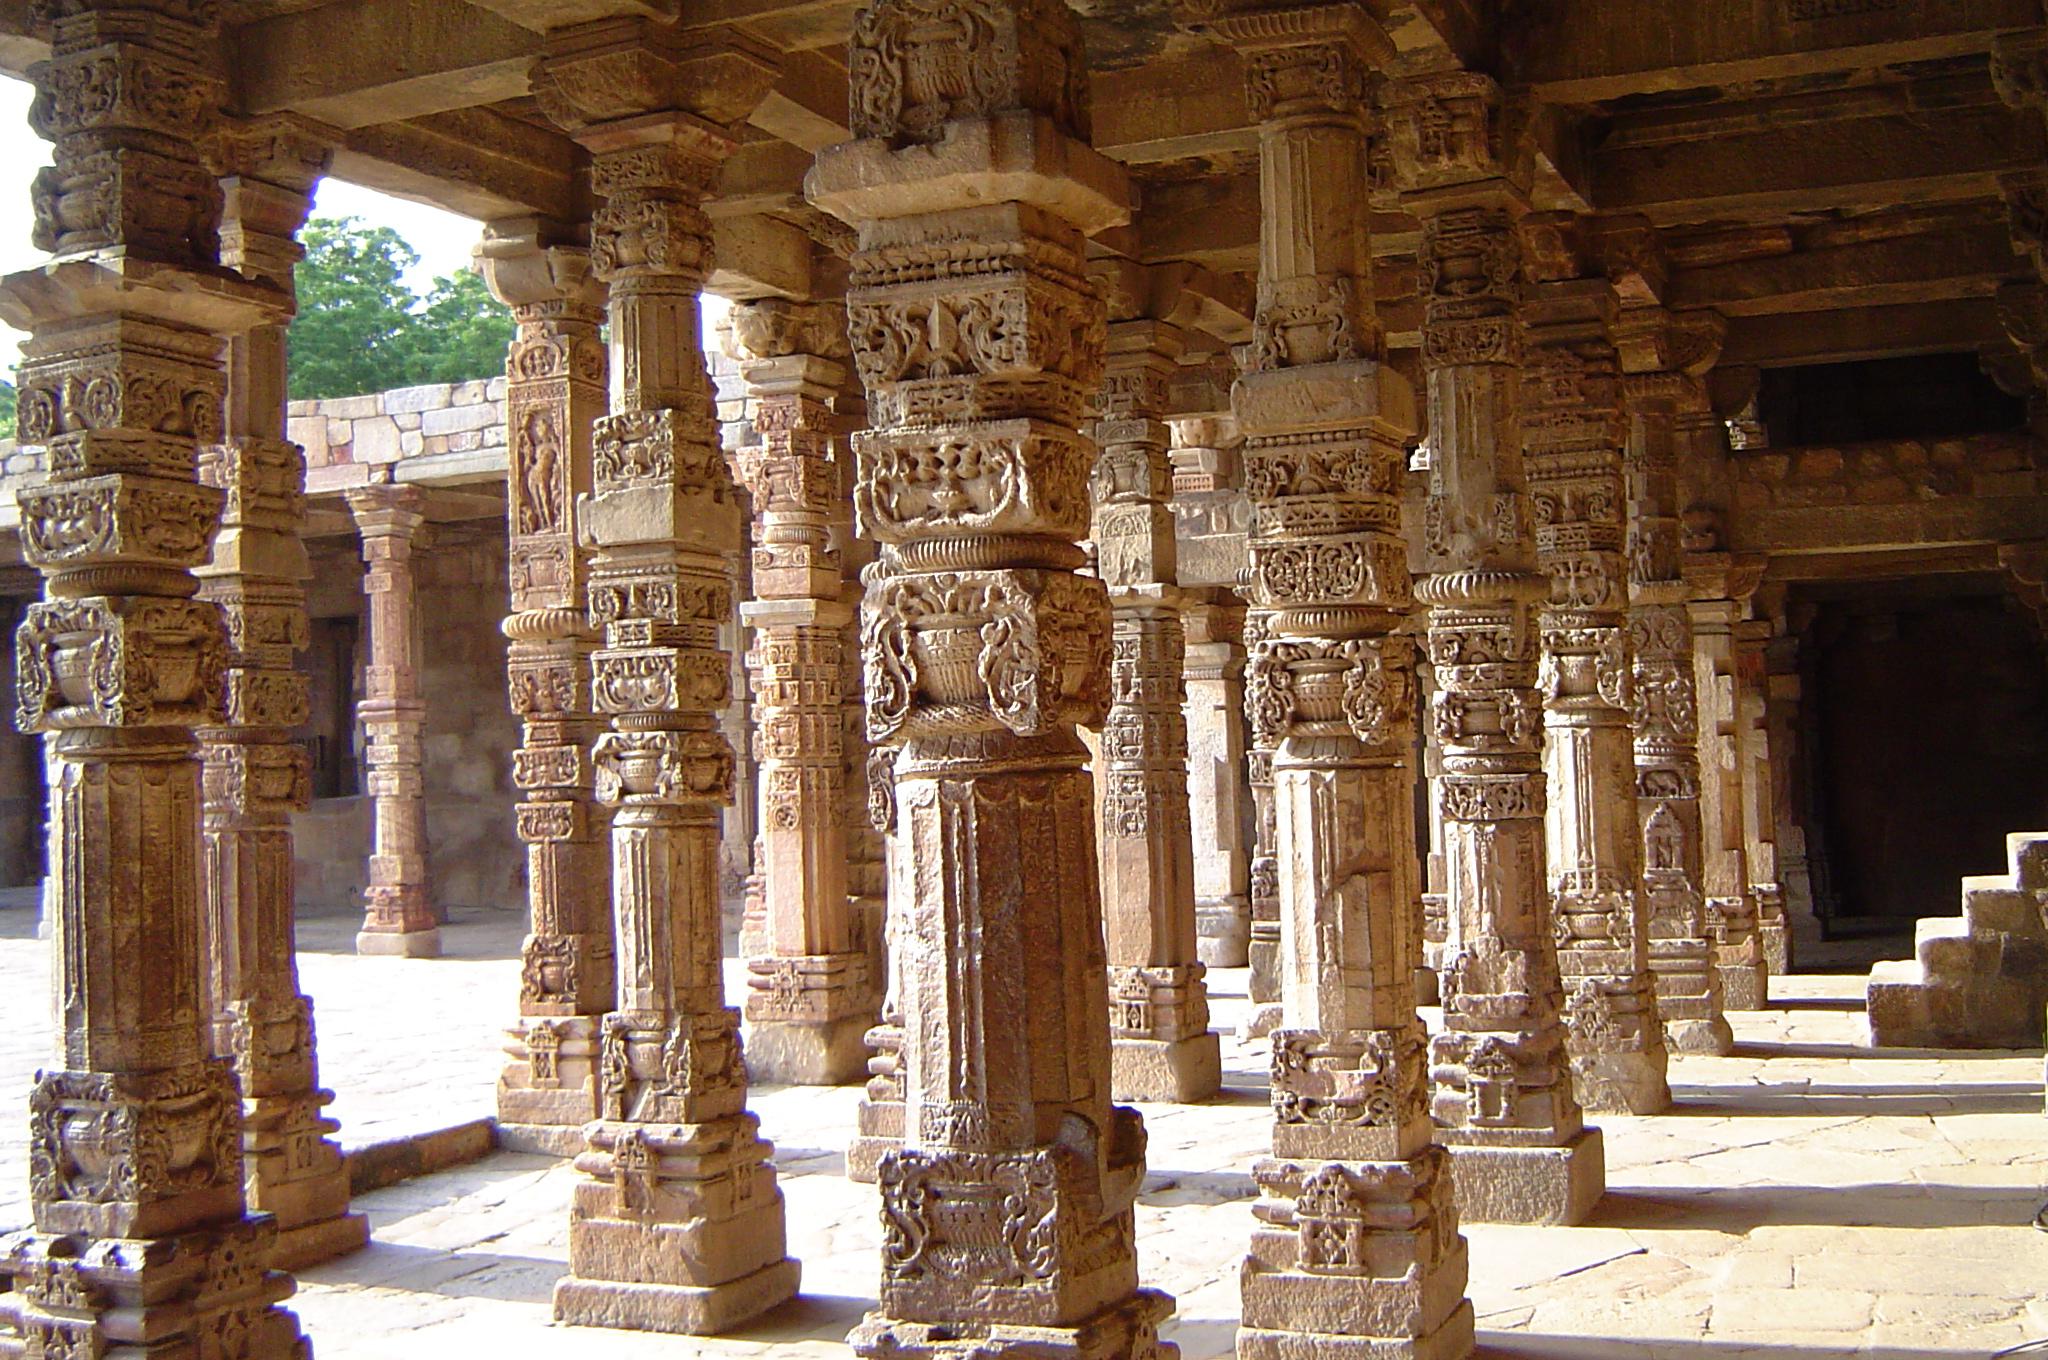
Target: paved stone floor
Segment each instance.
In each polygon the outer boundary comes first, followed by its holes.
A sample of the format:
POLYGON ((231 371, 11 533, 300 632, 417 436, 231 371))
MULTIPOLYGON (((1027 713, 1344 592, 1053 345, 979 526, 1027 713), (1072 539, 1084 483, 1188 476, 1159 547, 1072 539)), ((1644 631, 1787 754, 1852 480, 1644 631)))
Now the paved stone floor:
MULTIPOLYGON (((1485 1356, 1673 1360, 1978 1357, 2048 1333, 2048 1238, 2030 1223, 2048 1188, 2048 1143, 2039 1054, 1946 1054, 1861 1048, 1860 976, 1781 979, 1782 1009, 1736 1016, 1737 1055, 1674 1062, 1678 1107, 1663 1117, 1605 1117, 1611 1190, 1592 1225, 1569 1230, 1466 1226, 1485 1356)), ((712 1341, 554 1328, 547 1317, 550 1288, 563 1269, 571 1172, 547 1159, 508 1154, 362 1196, 377 1238, 365 1253, 305 1273, 296 1304, 323 1360, 547 1354, 558 1359, 757 1355, 846 1357, 842 1337, 872 1299, 878 1234, 872 1190, 842 1178, 856 1090, 759 1089, 753 1105, 775 1143, 806 1293, 740 1336, 712 1341)), ((433 961, 359 958, 348 952, 354 922, 325 917, 304 922, 302 972, 316 1003, 323 1067, 350 1145, 488 1114, 500 1034, 516 986, 516 921, 497 915, 460 920, 444 932, 452 957, 433 961)), ((1167 1330, 1189 1360, 1229 1354, 1237 1309, 1236 1266, 1250 1227, 1248 1165, 1265 1145, 1264 1049, 1225 1042, 1228 1098, 1204 1107, 1146 1107, 1154 1171, 1140 1208, 1141 1265, 1147 1279, 1178 1296, 1180 1315, 1167 1330)), ((46 957, 27 912, 0 910, 0 974, 8 982, 0 1045, 0 1225, 24 1217, 23 1112, 30 1073, 47 1052, 46 957)), ((1233 1025, 1244 1008, 1242 971, 1217 975, 1218 1024, 1233 1025)))

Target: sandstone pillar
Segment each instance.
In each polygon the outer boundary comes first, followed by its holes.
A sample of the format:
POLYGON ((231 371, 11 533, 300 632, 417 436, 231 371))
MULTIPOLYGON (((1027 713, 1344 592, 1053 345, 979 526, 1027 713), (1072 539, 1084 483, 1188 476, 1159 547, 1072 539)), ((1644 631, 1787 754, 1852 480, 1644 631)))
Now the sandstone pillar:
POLYGON ((1241 967, 1247 964, 1251 922, 1249 894, 1250 846, 1246 832, 1251 820, 1242 686, 1246 659, 1242 636, 1245 612, 1242 603, 1223 590, 1196 591, 1182 606, 1187 642, 1184 676, 1189 747, 1188 786, 1193 844, 1198 958, 1209 967, 1241 967))
POLYGON ((555 1285, 554 1312, 558 1321, 701 1334, 727 1330, 792 1296, 800 1272, 785 1254, 784 1205, 756 1119, 748 1110, 737 1011, 724 1004, 719 886, 719 808, 733 798, 735 756, 718 722, 731 700, 731 655, 720 647, 720 628, 732 620, 742 512, 720 443, 700 339, 699 292, 712 265, 710 223, 701 206, 734 142, 732 128, 752 110, 773 77, 773 60, 733 41, 685 43, 670 28, 642 20, 607 20, 552 32, 532 78, 542 108, 592 153, 592 268, 608 286, 612 411, 595 423, 590 494, 577 505, 578 530, 593 547, 588 609, 605 642, 591 657, 593 708, 610 722, 593 749, 597 797, 614 806, 611 844, 617 996, 598 1033, 599 1117, 587 1126, 570 1218, 569 1274, 555 1285))
POLYGON ((1086 70, 1075 19, 1057 0, 1023 0, 939 13, 914 0, 872 0, 856 13, 850 47, 852 140, 821 151, 806 186, 811 202, 859 229, 847 309, 855 360, 867 391, 872 428, 855 435, 861 531, 884 546, 862 605, 869 738, 900 744, 895 771, 897 833, 890 906, 901 1028, 902 1143, 879 1162, 884 1231, 879 1303, 850 1337, 861 1356, 1145 1357, 1175 1353, 1154 1332, 1171 1301, 1137 1286, 1133 1207, 1144 1166, 1139 1116, 1110 1102, 1108 999, 1090 782, 1075 725, 1100 721, 1108 694, 1109 612, 1103 584, 1079 575, 1094 451, 1080 424, 1103 376, 1104 305, 1085 274, 1084 235, 1126 220, 1123 173, 1086 146, 1086 70), (1031 1024, 1012 1022, 1027 997, 1031 1024))
MULTIPOLYGON (((199 569, 201 597, 221 606, 228 628, 225 726, 202 728, 204 938, 214 1055, 233 1059, 244 1099, 243 1147, 247 1202, 277 1218, 279 1235, 272 1261, 285 1268, 309 1264, 358 1249, 368 1240, 367 1219, 348 1212, 349 1186, 339 1147, 328 1136, 340 1127, 321 1112, 334 1096, 319 1085, 310 1000, 299 989, 294 932, 296 899, 291 816, 309 801, 308 759, 289 734, 307 716, 306 678, 293 667, 309 633, 302 585, 311 570, 302 541, 304 451, 285 440, 286 328, 281 317, 233 339, 228 351, 225 440, 200 452, 200 479, 226 493, 226 510, 209 565, 199 569)), ((303 253, 294 240, 329 158, 332 132, 287 119, 229 128, 220 142, 225 203, 222 263, 290 297, 294 267, 303 253)))
MULTIPOLYGON (((901 1146, 904 1105, 902 1074, 903 1029, 900 920, 885 904, 883 954, 885 977, 879 1020, 865 1035, 868 1079, 856 1112, 856 1135, 846 1154, 847 1177, 865 1183, 877 1183, 883 1156, 901 1146)), ((869 746, 866 773, 867 809, 871 830, 884 837, 885 893, 899 900, 907 900, 910 885, 898 886, 895 881, 904 864, 894 831, 897 813, 894 775, 895 747, 879 743, 869 746)), ((865 709, 859 736, 865 742, 865 709)))
POLYGON ((365 567, 367 659, 357 713, 366 735, 366 790, 373 799, 373 842, 369 859, 364 924, 357 937, 358 953, 432 958, 440 953, 437 913, 430 899, 422 765, 425 704, 418 683, 419 624, 412 564, 424 521, 424 494, 417 485, 377 484, 346 490, 345 495, 359 530, 365 567))
MULTIPOLYGON (((1704 891, 1726 1010, 1755 1010, 1767 1005, 1768 968, 1759 931, 1759 911, 1748 866, 1743 809, 1743 750, 1735 636, 1761 566, 1744 567, 1724 553, 1688 553, 1685 570, 1696 596, 1687 604, 1694 635, 1693 659, 1698 706, 1704 891)), ((1710 410, 1681 419, 1681 441, 1687 441, 1689 427, 1720 425, 1710 410)), ((1690 438, 1713 437, 1709 431, 1690 438)))
POLYGON ((1802 810, 1805 802, 1799 734, 1802 684, 1799 635, 1781 608, 1772 619, 1773 633, 1766 646, 1765 717, 1770 758, 1768 805, 1772 813, 1776 864, 1782 891, 1788 967, 1800 940, 1817 940, 1819 927, 1802 810))
POLYGON ((513 758, 514 783, 525 795, 515 811, 517 835, 527 848, 528 933, 522 944, 518 1021, 509 1031, 497 1096, 500 1139, 508 1147, 568 1156, 583 1147, 582 1126, 600 1113, 597 1062, 601 1021, 615 1001, 607 811, 595 800, 590 752, 601 725, 592 709, 590 659, 595 641, 586 615, 590 552, 577 535, 576 505, 591 490, 593 423, 605 412, 604 287, 591 275, 589 251, 580 231, 532 218, 490 223, 476 255, 492 294, 511 309, 517 328, 507 354, 509 612, 505 621, 508 697, 523 734, 513 758))
POLYGON ((756 751, 760 762, 757 870, 761 877, 763 937, 748 958, 750 984, 745 1004, 750 1072, 757 1080, 831 1085, 852 1081, 867 1069, 866 1032, 876 1019, 877 981, 848 890, 852 837, 844 786, 843 684, 846 631, 855 611, 844 597, 841 557, 831 534, 845 514, 831 403, 845 380, 845 318, 837 308, 757 301, 735 307, 731 324, 760 442, 737 456, 755 510, 753 597, 740 611, 755 635, 756 751))
POLYGON ((1413 644, 1395 631, 1414 604, 1397 499, 1415 408, 1411 388, 1387 366, 1374 304, 1362 148, 1368 70, 1392 55, 1392 42, 1362 6, 1333 5, 1275 15, 1252 6, 1203 6, 1192 27, 1232 43, 1244 55, 1251 112, 1259 125, 1262 211, 1257 309, 1246 371, 1232 390, 1253 513, 1247 592, 1266 625, 1248 664, 1247 705, 1258 741, 1272 750, 1283 1027, 1272 1032, 1273 1157, 1254 1162, 1258 1221, 1244 1266, 1238 1354, 1248 1360, 1317 1355, 1464 1357, 1472 1348, 1473 1324, 1447 1154, 1433 1143, 1425 1102, 1425 1044, 1413 994, 1420 933, 1415 869, 1413 644))
POLYGON ((1096 438, 1100 449, 1091 480, 1093 538, 1111 606, 1110 691, 1096 771, 1100 810, 1101 885, 1108 963, 1113 1098, 1196 1102, 1214 1094, 1221 1085, 1220 1045, 1209 1028, 1204 966, 1198 958, 1184 681, 1186 646, 1179 590, 1166 423, 1167 388, 1184 342, 1179 327, 1143 316, 1153 282, 1140 267, 1110 268, 1104 289, 1115 299, 1096 438))
POLYGON ((1783 975, 1790 971, 1786 894, 1780 875, 1777 852, 1777 815, 1773 797, 1775 756, 1768 719, 1768 649, 1774 629, 1769 618, 1741 621, 1734 630, 1734 668, 1744 843, 1750 890, 1757 906, 1757 933, 1768 974, 1783 975))
POLYGON ((219 608, 195 597, 226 497, 197 478, 197 448, 223 441, 223 337, 282 322, 292 306, 288 290, 219 267, 220 186, 200 154, 216 132, 225 91, 211 6, 82 0, 42 10, 51 56, 33 67, 32 127, 54 144, 54 164, 34 177, 35 244, 56 258, 0 280, 0 320, 30 333, 19 374, 18 435, 48 449, 49 480, 19 492, 23 554, 44 576, 44 600, 29 606, 17 634, 16 726, 53 735, 47 903, 57 1051, 28 1094, 29 1227, 0 1237, 0 1352, 11 1356, 218 1355, 298 1360, 309 1352, 293 1315, 279 1306, 294 1290, 289 1276, 268 1268, 277 1221, 244 1209, 243 1107, 230 1059, 211 1055, 202 887, 202 771, 193 729, 222 727, 229 651, 219 608))
POLYGON ((1550 595, 1550 580, 1539 573, 1521 442, 1523 249, 1516 225, 1526 201, 1507 176, 1498 88, 1484 76, 1456 74, 1389 87, 1386 97, 1391 153, 1407 207, 1424 222, 1419 259, 1425 308, 1422 352, 1432 453, 1423 542, 1432 573, 1417 591, 1429 605, 1428 646, 1437 687, 1430 718, 1443 753, 1440 787, 1446 874, 1446 937, 1442 981, 1445 1028, 1431 1044, 1432 1116, 1455 1157, 1459 1208, 1468 1220, 1574 1223, 1586 1216, 1605 1188, 1600 1131, 1586 1127, 1572 1088, 1544 848, 1543 708, 1536 689, 1540 637, 1536 607, 1550 595))
POLYGON ((1630 505, 1632 708, 1638 815, 1642 826, 1644 890, 1649 913, 1650 955, 1668 1047, 1675 1052, 1727 1053, 1734 1042, 1722 1009, 1721 981, 1705 916, 1699 805, 1698 710, 1677 501, 1675 427, 1681 409, 1700 409, 1706 400, 1702 375, 1719 350, 1719 318, 1705 312, 1673 317, 1653 307, 1626 312, 1614 331, 1625 371, 1624 396, 1632 425, 1626 463, 1630 505))
MULTIPOLYGON (((1274 800, 1273 756, 1277 733, 1269 727, 1262 727, 1250 708, 1251 694, 1246 692, 1248 740, 1246 759, 1246 784, 1253 806, 1253 844, 1248 876, 1250 919, 1247 941, 1248 995, 1253 1006, 1246 1023, 1245 1038, 1263 1038, 1282 1023, 1280 964, 1280 879, 1277 812, 1274 800)), ((1243 630, 1248 659, 1269 636, 1269 612, 1248 603, 1243 630)))
POLYGON ((1543 615, 1540 687, 1545 706, 1546 846, 1552 919, 1566 1004, 1567 1044, 1576 1096, 1587 1109, 1650 1114, 1668 1108, 1667 1057, 1650 968, 1630 727, 1623 454, 1626 433, 1615 353, 1608 334, 1618 308, 1612 283, 1590 274, 1582 223, 1562 214, 1524 220, 1531 280, 1524 311, 1531 348, 1525 373, 1523 429, 1539 563, 1551 580, 1543 615))

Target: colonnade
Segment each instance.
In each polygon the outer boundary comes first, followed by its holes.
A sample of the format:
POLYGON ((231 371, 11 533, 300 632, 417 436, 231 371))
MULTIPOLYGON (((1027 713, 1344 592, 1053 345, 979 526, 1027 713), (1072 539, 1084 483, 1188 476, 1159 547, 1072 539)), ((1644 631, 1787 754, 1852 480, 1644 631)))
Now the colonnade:
MULTIPOLYGON (((851 31, 852 139, 818 153, 807 198, 855 233, 844 296, 742 306, 733 326, 759 441, 727 460, 699 347, 699 297, 714 266, 707 200, 778 60, 737 31, 689 41, 652 19, 603 20, 551 32, 532 81, 541 111, 591 155, 592 220, 493 222, 478 258, 519 328, 507 361, 510 692, 530 916, 499 1104, 506 1141, 576 1158, 564 1321, 687 1332, 726 1331, 795 1293, 781 1191, 746 1097, 752 1080, 870 1084, 853 1165, 878 1181, 885 1227, 878 1304, 852 1335, 861 1354, 1154 1355, 1171 1301, 1142 1285, 1133 1207, 1145 1171, 1143 1120, 1118 1099, 1203 1099, 1221 1082, 1205 964, 1248 962, 1273 1045, 1273 1138, 1244 1269, 1243 1354, 1466 1355, 1473 1334, 1459 1221, 1577 1222, 1603 1190, 1601 1139, 1582 1111, 1662 1109, 1666 1051, 1726 1051, 1726 1007, 1759 1004, 1784 938, 1771 865, 1758 631, 1741 616, 1755 574, 1688 518, 1678 474, 1723 456, 1704 379, 1719 341, 1712 317, 1658 306, 1641 223, 1533 213, 1525 158, 1491 80, 1462 72, 1381 82, 1395 44, 1363 7, 1186 6, 1185 26, 1240 52, 1258 132, 1263 206, 1256 311, 1230 404, 1251 516, 1243 614, 1177 581, 1171 391, 1190 328, 1187 273, 1088 251, 1134 213, 1124 169, 1090 148, 1086 53, 1060 0, 980 5, 940 19, 908 0, 871 0, 851 31), (743 1004, 724 995, 717 817, 737 787, 727 629, 751 629, 761 825, 743 1004), (1391 363, 1374 295, 1370 207, 1378 199, 1420 222, 1421 384, 1391 363), (1426 757, 1443 864, 1439 1034, 1416 1013, 1425 931, 1414 795, 1426 757), (734 598, 748 505, 753 599, 734 598), (1190 710, 1209 765, 1190 777, 1190 710)), ((51 856, 62 1053, 31 1099, 34 1230, 5 1241, 14 1331, 51 1349, 236 1336, 249 1356, 303 1354, 280 1270, 358 1244, 292 961, 289 812, 305 800, 304 763, 281 736, 304 709, 300 451, 280 438, 293 243, 335 132, 291 118, 222 128, 217 36, 198 9, 88 0, 63 8, 34 118, 57 158, 38 183, 39 239, 55 262, 0 282, 0 314, 29 329, 21 433, 51 449, 50 482, 22 494, 25 545, 47 588, 20 628, 22 727, 56 733, 51 856)), ((421 709, 404 605, 418 493, 379 484, 349 494, 371 568, 370 791, 380 795, 365 951, 431 953, 417 797, 421 709)))

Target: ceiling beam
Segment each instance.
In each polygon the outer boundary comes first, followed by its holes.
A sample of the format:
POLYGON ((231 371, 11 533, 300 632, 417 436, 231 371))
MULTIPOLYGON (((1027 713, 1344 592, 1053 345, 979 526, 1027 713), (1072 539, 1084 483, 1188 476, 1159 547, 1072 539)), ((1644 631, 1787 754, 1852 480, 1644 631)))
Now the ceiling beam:
POLYGON ((1823 312, 1731 317, 1720 361, 1725 366, 1779 367, 1948 352, 1964 352, 2003 342, 2005 335, 1989 297, 1902 305, 1852 308, 1823 312))
POLYGON ((1729 316, 1828 311, 1988 296, 2023 267, 2003 222, 1984 222, 1953 229, 1804 249, 1787 254, 1679 270, 1667 285, 1666 304, 1674 308, 1711 307, 1729 316))
POLYGON ((2040 0, 1898 0, 1858 5, 1807 0, 1716 0, 1710 11, 1673 5, 1671 0, 1548 0, 1542 4, 1514 6, 1502 44, 1503 83, 1530 88, 1545 102, 1589 103, 1642 94, 1857 71, 1987 52, 1998 32, 2041 25, 2040 0))
POLYGON ((533 213, 564 221, 585 221, 590 211, 581 149, 564 136, 483 107, 353 129, 336 155, 333 172, 337 178, 481 220, 533 213))

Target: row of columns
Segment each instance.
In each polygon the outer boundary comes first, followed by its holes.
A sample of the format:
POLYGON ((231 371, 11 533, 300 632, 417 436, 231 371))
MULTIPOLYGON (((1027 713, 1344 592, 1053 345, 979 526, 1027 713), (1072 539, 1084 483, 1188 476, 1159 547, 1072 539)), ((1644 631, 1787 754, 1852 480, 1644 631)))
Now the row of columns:
MULTIPOLYGON (((1084 239, 1129 218, 1123 173, 1091 148, 1076 21, 1059 0, 1018 0, 954 32, 900 0, 874 0, 854 25, 854 140, 820 153, 806 192, 859 233, 844 310, 763 304, 735 321, 761 443, 727 466, 697 337, 712 236, 703 203, 776 64, 742 37, 685 46, 667 25, 611 20, 554 31, 533 77, 540 108, 592 153, 590 236, 547 222, 496 223, 479 258, 519 326, 508 360, 509 688, 532 916, 500 1099, 507 1139, 577 1157, 561 1319, 691 1333, 726 1330, 795 1293, 781 1202, 722 981, 717 818, 736 787, 725 642, 750 496, 763 898, 747 934, 753 1070, 786 1081, 874 1075, 863 1123, 885 1222, 880 1303, 853 1335, 861 1353, 1151 1355, 1170 1300, 1138 1285, 1133 1207, 1144 1169, 1142 1120, 1114 1098, 1200 1099, 1220 1083, 1202 949, 1230 958, 1239 933, 1197 923, 1241 890, 1195 874, 1186 709, 1235 703, 1234 608, 1191 609, 1176 580, 1167 389, 1183 343, 1170 273, 1088 262, 1084 239), (876 859, 863 805, 892 829, 887 963, 861 900, 876 859), (869 413, 847 464, 844 334, 869 413), (852 571, 864 584, 854 681, 852 571), (966 50, 975 80, 933 78, 966 50), (1102 729, 1092 779, 1079 728, 1102 729)), ((1275 1357, 1342 1336, 1416 1356, 1464 1355, 1473 1331, 1457 1217, 1575 1222, 1602 1189, 1601 1144, 1580 1108, 1655 1108, 1665 1063, 1652 991, 1676 1048, 1725 1046, 1720 995, 1761 998, 1766 932, 1745 867, 1765 860, 1739 760, 1762 723, 1735 565, 1686 560, 1674 460, 1713 436, 1697 323, 1620 299, 1578 223, 1532 224, 1492 83, 1462 74, 1401 83, 1381 105, 1404 208, 1421 220, 1429 477, 1421 590, 1410 580, 1401 494, 1417 399, 1384 359, 1366 238, 1368 83, 1394 46, 1361 8, 1234 14, 1205 6, 1190 26, 1243 52, 1260 140, 1264 217, 1255 337, 1232 399, 1252 513, 1244 624, 1250 753, 1224 740, 1211 768, 1245 767, 1259 807, 1241 938, 1274 1011, 1273 1142, 1245 1273, 1242 1354, 1275 1357), (1424 934, 1414 819, 1418 631, 1426 637, 1444 874, 1443 1033, 1428 1041, 1414 1004, 1424 934)), ((31 1098, 34 1229, 4 1243, 15 1329, 48 1349, 239 1336, 252 1356, 304 1353, 277 1270, 359 1244, 293 963, 290 819, 308 779, 286 732, 304 717, 303 456, 281 438, 293 243, 332 133, 288 120, 229 132, 210 166, 189 134, 217 117, 222 88, 204 25, 113 0, 66 9, 34 117, 58 149, 36 192, 51 265, 0 283, 0 309, 29 330, 21 433, 51 449, 51 481, 23 494, 25 548, 47 585, 20 628, 22 726, 54 733, 53 914, 64 1052, 31 1098), (87 106, 73 76, 107 55, 137 78, 87 106)), ((424 507, 407 487, 352 491, 368 569, 370 789, 378 805, 364 952, 433 953, 419 796, 422 717, 409 563, 424 507)), ((1205 815, 1237 823, 1221 776, 1197 783, 1205 815)))

